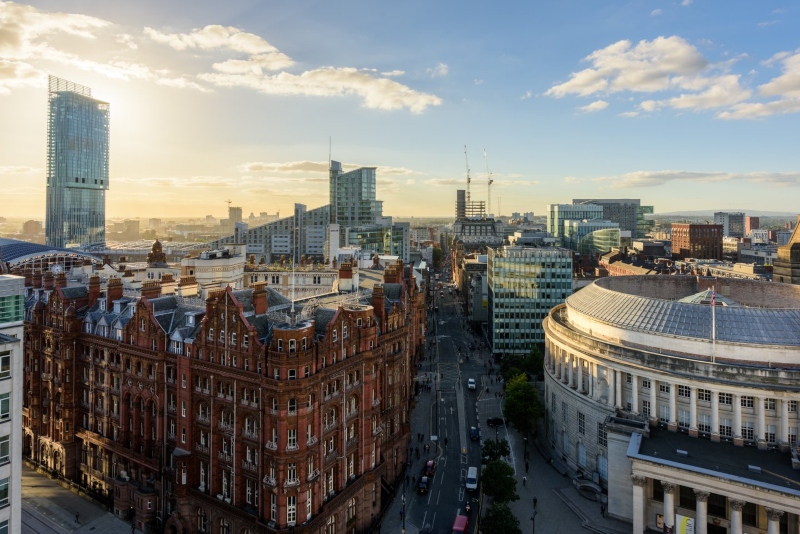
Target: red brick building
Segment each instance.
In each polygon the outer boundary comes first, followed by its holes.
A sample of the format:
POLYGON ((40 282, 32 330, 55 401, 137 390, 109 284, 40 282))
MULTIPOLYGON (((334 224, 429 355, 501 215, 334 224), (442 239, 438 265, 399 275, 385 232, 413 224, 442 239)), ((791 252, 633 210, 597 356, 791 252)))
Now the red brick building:
POLYGON ((162 295, 159 281, 146 281, 139 297, 125 296, 119 278, 111 278, 104 289, 96 276, 83 286, 67 287, 65 275, 26 272, 28 297, 25 334, 24 455, 41 469, 79 485, 122 517, 135 521, 138 528, 177 533, 210 532, 231 534, 286 531, 323 533, 364 532, 380 514, 387 495, 400 478, 408 451, 411 384, 424 342, 425 306, 410 265, 389 265, 367 296, 321 298, 295 305, 262 282, 242 292, 228 288, 211 293, 202 306, 173 295, 162 295))
POLYGON ((723 232, 722 225, 716 224, 706 224, 672 223, 671 227, 672 233, 672 259, 681 260, 690 258, 722 260, 722 242, 723 232))

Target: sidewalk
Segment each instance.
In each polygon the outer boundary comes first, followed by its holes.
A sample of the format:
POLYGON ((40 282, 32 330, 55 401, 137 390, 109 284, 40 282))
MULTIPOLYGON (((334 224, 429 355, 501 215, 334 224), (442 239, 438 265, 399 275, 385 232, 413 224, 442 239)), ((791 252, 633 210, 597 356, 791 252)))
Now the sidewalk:
POLYGON ((76 533, 103 532, 103 534, 128 534, 132 532, 130 523, 120 520, 100 506, 64 488, 56 481, 47 476, 39 474, 23 463, 22 470, 22 526, 21 530, 23 534, 43 532, 76 533), (78 516, 76 523, 76 512, 78 516))

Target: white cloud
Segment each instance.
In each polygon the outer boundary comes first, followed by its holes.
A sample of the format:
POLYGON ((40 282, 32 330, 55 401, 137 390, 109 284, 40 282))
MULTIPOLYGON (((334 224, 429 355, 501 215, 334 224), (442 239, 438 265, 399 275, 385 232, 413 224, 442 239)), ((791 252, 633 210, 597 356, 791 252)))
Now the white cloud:
POLYGON ((758 94, 763 97, 771 97, 777 99, 766 102, 743 102, 733 106, 728 110, 718 113, 718 117, 724 119, 757 119, 782 114, 796 113, 800 112, 800 51, 794 53, 778 52, 764 63, 771 65, 776 62, 782 62, 782 74, 763 84, 758 87, 758 94))
MULTIPOLYGON (((248 162, 237 167, 240 172, 255 173, 289 174, 308 173, 323 173, 327 181, 328 167, 328 161, 312 161, 304 160, 299 161, 279 163, 261 162, 248 162)), ((418 175, 418 172, 402 167, 376 166, 376 171, 377 175, 418 175)), ((369 167, 375 165, 365 165, 350 163, 342 163, 343 169, 350 170, 362 167, 369 167)))
POLYGON ((778 187, 783 186, 800 186, 800 171, 787 172, 783 173, 767 172, 737 173, 715 171, 711 172, 675 170, 662 170, 660 171, 637 171, 620 175, 608 176, 591 179, 595 183, 607 184, 612 188, 633 188, 661 186, 670 182, 679 181, 712 183, 732 181, 736 180, 769 185, 778 187))
POLYGON ((590 113, 600 111, 609 106, 608 102, 602 100, 598 100, 589 104, 585 106, 579 107, 578 109, 586 113, 590 113))
POLYGON ((480 85, 484 83, 484 80, 482 79, 474 79, 473 81, 474 85, 480 85))
POLYGON ((133 37, 128 34, 118 34, 115 41, 126 46, 132 50, 137 50, 138 46, 136 42, 133 41, 133 37))
POLYGON ((44 169, 33 167, 21 165, 15 165, 11 166, 0 166, 0 176, 13 175, 20 175, 35 174, 44 173, 44 169))
POLYGON ((693 0, 682 0, 681 5, 684 6, 688 6, 692 4, 693 0))
POLYGON ((651 12, 651 16, 655 17, 658 16, 659 16, 663 13, 662 9, 655 9, 651 12))
POLYGON ((639 116, 639 112, 635 111, 629 111, 627 112, 623 112, 618 114, 618 116, 625 118, 631 118, 639 116))
POLYGON ((449 66, 443 63, 439 63, 436 67, 426 69, 426 71, 432 78, 439 77, 446 77, 449 73, 449 66))
POLYGON ((531 98, 532 96, 532 92, 529 90, 528 90, 519 98, 522 100, 526 100, 531 98))
POLYGON ((402 70, 393 70, 391 71, 381 72, 382 77, 383 76, 389 77, 398 76, 403 76, 406 72, 402 70))
POLYGON ((780 24, 780 21, 776 20, 771 20, 773 21, 764 21, 757 24, 758 26, 762 28, 767 27, 773 25, 780 24))
POLYGON ((563 181, 568 184, 575 184, 580 183, 584 181, 582 178, 579 178, 571 176, 566 176, 568 177, 564 177, 563 181))

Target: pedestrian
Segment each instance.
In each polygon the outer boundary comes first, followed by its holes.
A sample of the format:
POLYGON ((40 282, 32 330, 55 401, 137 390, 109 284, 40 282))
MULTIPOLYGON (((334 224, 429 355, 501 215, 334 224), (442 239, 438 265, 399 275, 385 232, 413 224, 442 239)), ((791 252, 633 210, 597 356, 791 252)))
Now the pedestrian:
POLYGON ((76 511, 75 516, 75 523, 79 523, 79 512, 76 511))
POLYGON ((527 477, 525 476, 523 476, 522 482, 524 487, 526 487, 527 477))
POLYGON ((132 524, 131 527, 131 534, 135 534, 135 524, 132 524))
POLYGON ((605 506, 601 504, 601 516, 604 517, 605 517, 605 510, 606 512, 605 506))
POLYGON ((537 497, 534 496, 533 499, 533 506, 535 510, 537 506, 537 497))

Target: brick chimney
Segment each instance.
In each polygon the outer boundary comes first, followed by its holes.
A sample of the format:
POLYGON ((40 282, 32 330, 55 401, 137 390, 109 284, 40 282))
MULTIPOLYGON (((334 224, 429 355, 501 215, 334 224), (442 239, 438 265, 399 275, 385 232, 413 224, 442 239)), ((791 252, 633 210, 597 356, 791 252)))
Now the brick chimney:
POLYGON ((382 284, 375 284, 372 293, 372 304, 375 314, 378 318, 381 329, 383 329, 385 318, 385 299, 384 288, 382 284))
POLYGON ((251 285, 253 292, 252 296, 255 315, 262 315, 266 313, 268 309, 267 296, 267 282, 263 281, 261 282, 257 282, 251 285))
POLYGON ((90 277, 88 287, 88 292, 89 306, 93 306, 99 298, 100 294, 100 278, 97 274, 90 277))
POLYGON ((142 299, 153 299, 161 297, 161 285, 160 281, 156 280, 145 280, 142 282, 141 295, 142 299))
POLYGON ((29 267, 24 269, 24 279, 25 277, 24 286, 27 287, 31 287, 32 285, 33 270, 29 267))
POLYGON ((224 295, 225 290, 221 290, 217 289, 208 291, 206 301, 206 315, 209 319, 213 316, 214 306, 220 297, 224 295))
POLYGON ((54 277, 52 272, 48 270, 48 271, 44 273, 43 278, 43 286, 46 291, 52 290, 54 287, 54 277))
POLYGON ((123 287, 122 280, 117 277, 113 277, 109 279, 107 289, 107 310, 112 309, 114 301, 123 298, 123 287))
POLYGON ((67 282, 66 273, 62 272, 59 272, 55 277, 55 286, 59 288, 64 288, 67 286, 67 282))
POLYGON ((33 274, 32 277, 32 284, 35 289, 38 289, 42 287, 42 279, 43 279, 41 271, 38 269, 36 269, 33 274))

